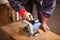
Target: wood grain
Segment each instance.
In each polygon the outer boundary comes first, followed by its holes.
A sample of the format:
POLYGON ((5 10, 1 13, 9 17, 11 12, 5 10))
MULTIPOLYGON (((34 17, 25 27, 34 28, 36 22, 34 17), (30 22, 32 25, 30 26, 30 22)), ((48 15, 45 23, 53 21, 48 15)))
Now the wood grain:
POLYGON ((13 39, 18 40, 60 40, 60 36, 50 31, 44 32, 40 29, 38 29, 40 33, 38 36, 29 38, 24 32, 20 31, 21 29, 19 28, 22 28, 28 25, 20 22, 14 22, 16 23, 9 24, 5 26, 0 27, 3 29, 1 30, 5 30, 3 31, 9 34, 7 35, 10 35, 13 39))

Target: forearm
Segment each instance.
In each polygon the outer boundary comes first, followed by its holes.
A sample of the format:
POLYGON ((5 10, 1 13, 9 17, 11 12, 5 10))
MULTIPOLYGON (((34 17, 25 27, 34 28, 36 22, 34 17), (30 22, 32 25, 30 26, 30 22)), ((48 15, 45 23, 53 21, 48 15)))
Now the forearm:
POLYGON ((46 23, 48 19, 49 18, 47 18, 43 16, 42 17, 42 24, 46 23))

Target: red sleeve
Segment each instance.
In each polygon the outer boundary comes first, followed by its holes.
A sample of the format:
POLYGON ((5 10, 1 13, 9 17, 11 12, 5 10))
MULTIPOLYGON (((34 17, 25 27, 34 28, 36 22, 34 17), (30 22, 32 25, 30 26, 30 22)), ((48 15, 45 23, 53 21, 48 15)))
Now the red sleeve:
POLYGON ((50 18, 47 16, 46 16, 43 12, 42 15, 42 16, 46 18, 50 18))
POLYGON ((19 12, 19 16, 23 17, 21 16, 23 16, 25 11, 26 11, 25 8, 22 8, 19 12))

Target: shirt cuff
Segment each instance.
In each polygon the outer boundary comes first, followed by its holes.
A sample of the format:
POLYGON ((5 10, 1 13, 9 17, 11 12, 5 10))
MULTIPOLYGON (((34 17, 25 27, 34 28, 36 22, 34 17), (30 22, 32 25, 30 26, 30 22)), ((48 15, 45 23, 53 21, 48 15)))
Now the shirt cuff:
POLYGON ((42 16, 46 18, 49 18, 49 16, 48 16, 43 13, 42 12, 42 16))
POLYGON ((19 16, 23 17, 22 16, 26 13, 23 13, 27 10, 24 8, 22 8, 19 12, 19 16))

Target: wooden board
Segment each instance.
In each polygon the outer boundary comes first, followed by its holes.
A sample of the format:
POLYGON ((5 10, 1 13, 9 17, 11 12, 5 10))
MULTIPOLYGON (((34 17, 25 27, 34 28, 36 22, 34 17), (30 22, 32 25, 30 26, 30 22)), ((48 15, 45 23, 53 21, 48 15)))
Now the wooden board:
POLYGON ((26 34, 25 36, 24 32, 19 31, 21 27, 22 28, 26 26, 28 25, 23 23, 18 22, 14 22, 16 23, 9 24, 5 26, 0 27, 2 28, 3 31, 4 29, 4 33, 5 32, 13 38, 13 39, 18 40, 60 40, 60 36, 50 31, 44 32, 43 31, 39 29, 40 34, 36 37, 33 37, 29 38, 26 34))
POLYGON ((0 26, 5 25, 9 23, 9 15, 8 17, 9 14, 7 10, 7 6, 4 4, 0 4, 0 26))

